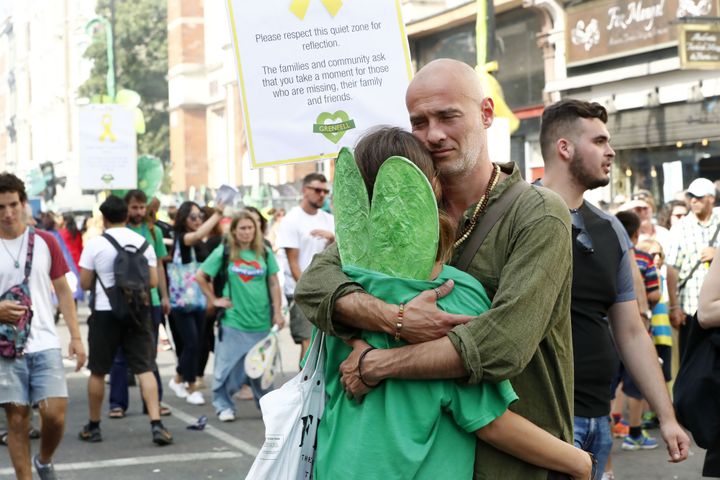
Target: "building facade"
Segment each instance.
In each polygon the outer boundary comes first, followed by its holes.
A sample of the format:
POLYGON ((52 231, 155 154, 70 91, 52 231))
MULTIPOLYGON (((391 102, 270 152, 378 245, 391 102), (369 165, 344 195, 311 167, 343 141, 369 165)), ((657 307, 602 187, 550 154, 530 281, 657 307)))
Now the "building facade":
POLYGON ((82 195, 79 187, 78 126, 77 89, 89 77, 90 65, 82 56, 90 41, 85 31, 85 25, 94 16, 95 0, 37 0, 30 2, 11 2, 0 30, 0 120, 5 127, 0 133, 0 169, 11 171, 27 181, 32 170, 39 171, 41 164, 52 163, 57 177, 65 177, 65 186, 58 188, 54 201, 45 207, 57 209, 82 209, 92 207, 93 197, 82 195))
POLYGON ((596 101, 606 106, 610 115, 608 126, 612 136, 611 143, 617 154, 611 183, 603 193, 603 200, 617 203, 629 198, 639 189, 650 190, 658 203, 679 196, 693 179, 702 176, 714 180, 720 179, 720 27, 717 0, 656 0, 640 2, 628 2, 613 0, 594 0, 577 3, 566 9, 565 39, 567 76, 547 83, 546 90, 553 97, 567 96, 596 101))
POLYGON ((257 169, 251 169, 248 157, 235 62, 226 11, 225 2, 189 0, 168 0, 168 28, 170 135, 173 192, 186 192, 204 187, 216 188, 223 184, 240 186, 245 203, 267 205, 271 197, 275 204, 294 204, 299 193, 299 183, 306 174, 319 170, 331 176, 331 163, 326 161, 257 169))

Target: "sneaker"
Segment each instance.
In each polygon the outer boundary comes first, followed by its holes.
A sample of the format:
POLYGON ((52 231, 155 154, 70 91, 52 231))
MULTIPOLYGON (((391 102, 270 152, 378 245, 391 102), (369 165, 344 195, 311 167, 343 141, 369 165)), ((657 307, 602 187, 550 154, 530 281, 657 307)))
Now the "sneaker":
POLYGON ((102 441, 102 437, 101 432, 99 427, 91 429, 89 424, 85 424, 79 434, 80 440, 92 443, 97 443, 102 441))
POLYGON ((222 422, 230 422, 235 421, 236 418, 234 412, 230 409, 225 409, 218 414, 218 419, 222 422))
POLYGON ((174 378, 171 378, 168 384, 169 388, 173 391, 178 398, 184 398, 188 397, 188 393, 186 388, 184 384, 176 382, 174 378))
POLYGON ((35 455, 33 458, 33 465, 41 480, 56 480, 57 478, 52 462, 45 464, 41 464, 39 460, 39 456, 35 455))
POLYGON ((615 477, 613 472, 604 472, 602 476, 601 480, 615 480, 615 477))
POLYGON ((204 405, 205 401, 203 396, 201 392, 197 391, 194 392, 189 394, 188 394, 186 398, 187 403, 194 405, 204 405))
POLYGON ((653 449, 658 447, 657 439, 650 437, 643 429, 641 437, 635 438, 629 436, 631 435, 626 436, 622 444, 622 449, 632 451, 643 449, 644 450, 648 450, 653 449))
POLYGON ((623 438, 629 435, 629 424, 622 419, 618 422, 612 424, 611 428, 612 434, 614 438, 623 438))
POLYGON ((160 446, 165 446, 173 443, 173 438, 169 431, 161 424, 152 426, 152 441, 156 444, 160 446))
POLYGON ((642 429, 650 429, 659 428, 659 421, 655 412, 648 411, 643 413, 642 418, 642 429))

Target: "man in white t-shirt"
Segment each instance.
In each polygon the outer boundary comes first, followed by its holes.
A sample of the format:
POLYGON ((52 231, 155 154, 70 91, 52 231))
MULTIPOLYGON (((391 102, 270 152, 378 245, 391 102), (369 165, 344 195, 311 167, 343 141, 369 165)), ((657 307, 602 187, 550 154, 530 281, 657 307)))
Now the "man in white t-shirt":
MULTIPOLYGON (((157 383, 154 376, 156 349, 153 333, 153 326, 149 308, 149 289, 147 293, 148 309, 140 314, 119 317, 112 307, 106 291, 115 285, 114 264, 118 252, 109 239, 99 236, 87 242, 80 258, 80 278, 82 289, 94 291, 91 303, 92 314, 88 322, 89 368, 91 375, 88 381, 89 421, 78 434, 81 440, 93 443, 102 441, 100 426, 101 409, 104 393, 104 376, 109 373, 118 347, 122 347, 130 371, 138 376, 142 394, 150 417, 153 442, 161 446, 172 443, 172 437, 160 420, 159 404, 157 383)), ((111 195, 100 206, 106 234, 113 238, 121 247, 132 246, 142 251, 149 266, 149 287, 154 288, 158 285, 157 260, 154 249, 148 246, 144 237, 126 227, 128 207, 122 198, 111 195)))
POLYGON ((292 336, 296 344, 301 344, 301 357, 302 359, 310 343, 312 326, 300 309, 292 302, 296 283, 302 273, 311 262, 314 255, 322 251, 330 244, 335 241, 333 216, 322 210, 326 198, 329 193, 326 176, 319 173, 312 173, 305 176, 303 180, 303 198, 299 206, 294 207, 285 217, 281 223, 278 235, 278 249, 284 249, 286 262, 284 268, 285 277, 284 290, 290 305, 290 327, 292 336))
MULTIPOLYGON (((52 289, 57 296, 59 309, 70 332, 69 354, 76 357, 76 372, 84 365, 86 356, 80 335, 72 293, 64 275, 69 271, 56 239, 48 233, 28 228, 26 211, 27 197, 23 182, 11 173, 1 173, 0 178, 0 288, 0 294, 23 282, 28 255, 28 244, 33 243, 31 265, 28 283, 33 315, 31 321, 30 333, 22 356, 15 358, 0 357, 0 404, 5 409, 8 425, 8 442, 9 452, 17 479, 32 479, 32 471, 28 433, 30 425, 31 406, 38 405, 41 418, 41 451, 31 459, 41 479, 55 479, 52 457, 62 438, 68 397, 60 343, 55 329, 52 302, 52 289)), ((0 304, 0 323, 15 324, 25 315, 28 307, 11 300, 2 300, 0 304)))

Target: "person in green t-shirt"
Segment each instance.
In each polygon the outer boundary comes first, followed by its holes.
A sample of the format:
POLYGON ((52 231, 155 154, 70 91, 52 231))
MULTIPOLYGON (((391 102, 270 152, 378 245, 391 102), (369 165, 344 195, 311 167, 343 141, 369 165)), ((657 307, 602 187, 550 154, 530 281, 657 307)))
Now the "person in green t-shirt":
POLYGON ((202 264, 196 275, 196 279, 209 303, 225 310, 221 319, 214 350, 215 356, 213 386, 213 405, 220 421, 233 421, 235 417, 235 407, 232 397, 246 382, 252 388, 256 403, 267 390, 262 389, 258 380, 250 380, 246 375, 244 367, 245 356, 254 345, 268 335, 272 324, 282 328, 284 321, 281 312, 281 293, 277 274, 279 269, 272 251, 264 245, 262 233, 256 221, 248 211, 241 211, 232 220, 225 244, 219 245, 202 264), (210 278, 221 275, 226 277, 222 298, 216 298, 210 278))
MULTIPOLYGON (((591 478, 592 460, 589 454, 553 436, 507 408, 517 397, 509 381, 469 385, 450 380, 405 380, 389 379, 377 385, 368 385, 362 377, 362 354, 359 360, 359 375, 338 376, 342 363, 353 350, 339 337, 326 336, 326 391, 329 397, 318 428, 315 479, 399 479, 472 478, 476 437, 522 460, 581 479, 591 478), (372 389, 359 404, 345 392, 349 382, 362 382, 372 389)), ((335 207, 338 214, 338 244, 345 274, 371 294, 385 301, 402 305, 423 291, 438 287, 452 278, 456 285, 449 295, 438 298, 439 308, 452 313, 477 315, 490 308, 490 301, 482 285, 471 276, 443 263, 450 259, 455 229, 443 212, 439 212, 439 236, 434 265, 427 279, 404 277, 396 273, 410 270, 401 266, 393 269, 377 262, 380 257, 391 263, 404 256, 397 250, 418 247, 432 239, 421 238, 421 233, 404 245, 394 242, 384 242, 385 251, 373 250, 374 229, 404 230, 403 224, 416 218, 421 189, 433 189, 440 196, 432 161, 420 142, 411 134, 400 129, 384 127, 368 134, 358 142, 355 152, 360 173, 373 202, 368 214, 370 238, 361 240, 370 244, 370 254, 346 255, 345 248, 363 248, 342 235, 344 228, 356 228, 345 222, 356 222, 360 216, 356 201, 342 203, 341 195, 351 189, 341 185, 345 159, 341 151, 337 166, 335 207), (410 176, 398 179, 403 168, 382 172, 384 163, 398 162, 394 155, 410 159, 430 181, 422 185, 410 176), (383 183, 408 181, 389 195, 377 194, 383 173, 383 183), (360 263, 376 265, 378 271, 345 262, 348 257, 360 263), (347 205, 354 218, 342 217, 343 205, 347 205)), ((367 350, 399 347, 406 343, 396 336, 363 330, 358 336, 370 346, 367 350)), ((416 260, 422 263, 424 254, 418 252, 416 260)), ((403 231, 402 241, 412 232, 403 231)), ((423 213, 424 220, 429 223, 433 220, 423 213)))

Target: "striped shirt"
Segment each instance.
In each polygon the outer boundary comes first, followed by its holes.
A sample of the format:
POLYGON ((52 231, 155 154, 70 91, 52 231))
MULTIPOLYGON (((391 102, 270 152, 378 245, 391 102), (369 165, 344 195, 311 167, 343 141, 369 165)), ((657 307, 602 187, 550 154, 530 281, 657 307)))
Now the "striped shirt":
MULTIPOLYGON (((682 285, 686 278, 690 277, 684 287, 679 293, 680 304, 684 312, 688 314, 694 314, 697 310, 700 290, 703 281, 709 269, 709 262, 702 262, 690 276, 691 271, 699 261, 702 250, 710 245, 710 241, 720 225, 720 211, 715 207, 708 222, 701 223, 692 212, 678 222, 671 230, 671 243, 666 255, 666 262, 677 269, 679 273, 678 286, 682 285)), ((711 246, 718 248, 718 239, 711 246)))

